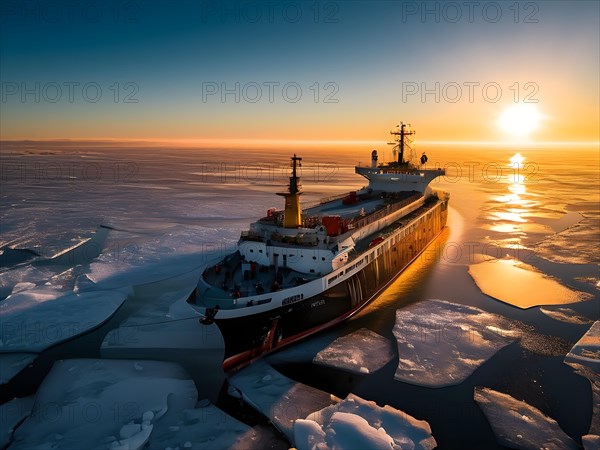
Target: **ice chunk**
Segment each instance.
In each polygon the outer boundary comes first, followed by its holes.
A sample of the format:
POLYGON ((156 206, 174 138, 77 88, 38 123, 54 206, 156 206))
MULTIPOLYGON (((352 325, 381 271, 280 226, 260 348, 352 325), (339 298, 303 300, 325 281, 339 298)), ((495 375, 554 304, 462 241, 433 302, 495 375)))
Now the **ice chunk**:
POLYGON ((104 441, 107 447, 130 450, 141 448, 149 437, 153 425, 144 420, 152 411, 154 422, 169 412, 175 413, 193 407, 196 401, 197 393, 194 383, 183 369, 176 364, 156 361, 142 361, 143 371, 135 370, 135 361, 123 360, 77 359, 56 362, 38 390, 35 406, 31 415, 15 432, 13 438, 15 448, 95 448, 104 441))
POLYGON ((435 448, 437 444, 431 433, 431 428, 427 422, 418 420, 404 412, 388 406, 380 407, 374 402, 365 400, 351 393, 347 398, 336 404, 310 414, 305 420, 297 420, 294 425, 295 445, 300 450, 316 448, 320 450, 333 449, 425 449, 435 448))
POLYGON ((22 398, 16 398, 0 406, 0 448, 4 448, 9 443, 14 430, 19 423, 27 417, 31 413, 34 402, 34 396, 22 398))
POLYGON ((600 450, 600 436, 598 435, 589 434, 587 435, 582 436, 582 442, 584 449, 585 450, 600 450))
POLYGON ((110 318, 127 298, 124 294, 113 291, 94 291, 77 294, 71 293, 65 294, 49 288, 38 288, 12 294, 0 303, 0 320, 2 324, 0 335, 0 351, 11 351, 32 352, 41 351, 57 343, 61 342, 88 331, 100 325, 110 318))
POLYGON ((579 314, 575 311, 569 308, 560 308, 552 309, 541 307, 540 310, 542 313, 556 320, 563 322, 580 325, 591 324, 593 321, 579 314))
POLYGON ((208 448, 215 449, 236 448, 243 449, 260 448, 252 444, 258 437, 258 433, 210 403, 199 408, 186 410, 174 415, 170 415, 157 422, 149 442, 149 450, 162 450, 168 448, 208 448))
POLYGON ((351 372, 358 373, 370 373, 378 370, 390 361, 395 355, 390 342, 385 338, 376 333, 365 328, 362 328, 350 334, 337 339, 327 347, 319 352, 312 361, 318 364, 345 369, 351 372))
POLYGON ((566 355, 565 360, 566 363, 573 362, 588 366, 596 372, 600 374, 600 321, 596 321, 585 334, 573 347, 570 352, 566 355))
POLYGON ((597 249, 599 236, 598 225, 598 217, 593 217, 590 213, 589 217, 584 216, 583 220, 561 232, 551 236, 536 245, 535 250, 540 256, 551 261, 566 264, 600 264, 600 258, 597 249))
POLYGON ((565 357, 564 362, 568 365, 574 368, 577 374, 588 379, 591 385, 592 391, 592 418, 589 430, 590 434, 600 435, 600 322, 596 321, 565 357))
POLYGON ((4 353, 0 355, 0 384, 6 383, 34 360, 37 356, 37 354, 29 353, 4 353))
POLYGON ((262 360, 259 360, 231 376, 229 380, 230 384, 240 391, 245 401, 270 419, 277 428, 284 433, 289 440, 293 442, 293 424, 295 420, 306 417, 311 412, 330 405, 335 402, 329 394, 314 388, 294 381, 284 376, 275 370, 262 360), (265 381, 266 375, 271 377, 265 381))
POLYGON ((477 308, 438 300, 428 300, 396 311, 396 322, 393 331, 398 343, 399 363, 395 375, 397 380, 428 387, 441 387, 460 383, 500 349, 510 343, 515 339, 508 320, 495 314, 489 313, 477 308))
POLYGON ((483 411, 493 430, 499 444, 512 448, 537 450, 541 448, 552 450, 563 450, 580 448, 560 427, 557 422, 526 402, 517 400, 510 395, 482 387, 474 387, 474 399, 483 411))
POLYGON ((591 298, 590 294, 573 290, 564 286, 554 279, 537 272, 532 266, 512 260, 505 259, 501 260, 491 260, 469 266, 469 273, 483 293, 496 299, 524 309, 535 306, 572 303, 587 300, 591 298), (510 279, 510 283, 505 282, 510 279))

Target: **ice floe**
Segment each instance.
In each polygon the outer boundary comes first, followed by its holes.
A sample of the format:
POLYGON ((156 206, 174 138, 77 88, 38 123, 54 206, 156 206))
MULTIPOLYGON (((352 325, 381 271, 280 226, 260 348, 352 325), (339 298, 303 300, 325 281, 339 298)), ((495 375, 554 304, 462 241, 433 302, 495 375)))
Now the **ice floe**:
POLYGON ((428 387, 441 387, 461 383, 496 352, 516 339, 515 334, 511 329, 510 321, 498 315, 473 307, 440 300, 429 300, 396 310, 396 323, 393 330, 398 345, 399 361, 395 376, 397 380, 428 387))
POLYGON ((475 387, 474 394, 474 399, 483 411, 493 430, 499 444, 512 448, 537 450, 539 449, 558 450, 576 449, 580 447, 559 427, 557 422, 526 402, 518 400, 507 394, 483 387, 475 387))
POLYGON ((562 322, 574 324, 579 325, 583 325, 592 323, 593 321, 579 314, 575 311, 569 308, 560 308, 552 309, 541 307, 540 310, 542 313, 554 319, 562 322))
POLYGON ((532 266, 514 260, 504 259, 494 259, 469 266, 469 273, 483 293, 496 299, 524 309, 535 306, 573 303, 590 299, 590 294, 570 289, 564 286, 557 281, 535 270, 532 266))
POLYGON ((76 294, 62 292, 49 288, 37 288, 12 294, 0 303, 0 320, 2 324, 0 332, 0 351, 23 352, 37 352, 90 330, 102 324, 112 316, 126 299, 126 294, 113 291, 95 291, 76 294))
POLYGON ((34 361, 38 354, 28 353, 0 353, 0 384, 6 383, 18 373, 32 362, 34 361))
POLYGON ((10 449, 63 448, 67 449, 84 448, 102 448, 132 450, 141 448, 148 440, 156 421, 175 408, 181 410, 194 408, 197 392, 193 382, 182 368, 175 364, 155 361, 140 361, 80 359, 56 362, 38 390, 32 413, 14 433, 10 449))
POLYGON ((598 229, 598 218, 596 213, 586 212, 584 216, 583 220, 561 232, 551 236, 536 245, 535 249, 538 254, 544 258, 554 262, 569 264, 600 264, 600 258, 597 250, 597 246, 600 235, 598 229))
POLYGON ((592 393, 592 418, 589 431, 591 435, 600 435, 600 321, 596 321, 565 357, 564 362, 575 370, 575 373, 588 379, 591 385, 592 393))
POLYGON ((276 427, 292 442, 294 438, 293 425, 296 420, 306 418, 309 414, 332 404, 336 401, 330 394, 312 387, 294 381, 286 377, 275 370, 264 361, 259 360, 230 377, 229 382, 242 393, 243 399, 249 404, 271 420, 276 427))
POLYGON ((31 413, 34 402, 34 396, 29 396, 31 397, 16 398, 0 406, 0 448, 4 448, 9 443, 14 430, 18 424, 26 418, 31 413))
POLYGON ((582 436, 582 442, 584 449, 585 450, 600 450, 600 436, 598 435, 589 434, 587 435, 582 436))
POLYGON ((598 373, 600 373, 600 321, 596 321, 582 337, 573 347, 570 352, 566 355, 565 360, 566 363, 578 363, 589 367, 598 373))
POLYGON ((356 373, 362 373, 367 374, 378 370, 390 361, 394 356, 394 352, 391 344, 389 340, 372 331, 362 327, 361 329, 337 339, 324 349, 318 352, 312 361, 318 364, 344 369, 356 373))
POLYGON ((380 407, 374 402, 365 400, 350 393, 343 401, 310 414, 306 419, 297 420, 294 425, 295 444, 298 450, 355 449, 434 449, 437 444, 431 433, 431 428, 426 421, 418 420, 402 411, 389 406, 380 407))

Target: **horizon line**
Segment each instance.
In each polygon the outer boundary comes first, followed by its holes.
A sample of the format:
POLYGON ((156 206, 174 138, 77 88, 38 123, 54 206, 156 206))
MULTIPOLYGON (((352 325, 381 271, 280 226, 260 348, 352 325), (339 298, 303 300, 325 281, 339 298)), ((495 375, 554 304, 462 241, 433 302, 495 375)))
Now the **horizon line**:
MULTIPOLYGON (((276 139, 230 139, 210 138, 204 139, 200 138, 158 138, 154 139, 150 138, 65 138, 5 139, 0 137, 0 142, 14 143, 19 142, 45 142, 100 143, 105 142, 120 143, 175 144, 198 145, 238 145, 242 144, 251 145, 307 145, 311 146, 318 145, 370 145, 388 142, 380 139, 363 140, 328 140, 276 139)), ((484 146, 493 147, 497 146, 546 147, 574 146, 587 147, 600 146, 600 141, 526 141, 507 140, 501 141, 487 140, 475 140, 471 141, 463 140, 414 140, 414 144, 422 145, 467 146, 484 146)))

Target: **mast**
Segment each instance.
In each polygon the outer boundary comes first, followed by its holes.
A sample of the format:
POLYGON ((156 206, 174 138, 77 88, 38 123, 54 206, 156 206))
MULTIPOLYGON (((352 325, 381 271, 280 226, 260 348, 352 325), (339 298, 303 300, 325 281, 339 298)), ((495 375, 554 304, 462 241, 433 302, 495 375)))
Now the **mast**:
POLYGON ((302 166, 300 162, 302 158, 295 155, 291 157, 292 175, 289 179, 289 183, 288 192, 284 193, 278 193, 276 194, 285 197, 284 224, 284 228, 296 228, 300 227, 302 223, 301 218, 301 213, 299 196, 301 195, 301 188, 300 179, 297 175, 297 168, 302 166))
POLYGON ((389 143, 390 145, 394 145, 398 146, 398 162, 397 160, 398 165, 404 165, 405 163, 404 159, 405 137, 415 134, 415 131, 405 131, 406 124, 400 121, 400 125, 398 125, 399 130, 395 131, 390 131, 390 135, 399 136, 394 141, 389 143))

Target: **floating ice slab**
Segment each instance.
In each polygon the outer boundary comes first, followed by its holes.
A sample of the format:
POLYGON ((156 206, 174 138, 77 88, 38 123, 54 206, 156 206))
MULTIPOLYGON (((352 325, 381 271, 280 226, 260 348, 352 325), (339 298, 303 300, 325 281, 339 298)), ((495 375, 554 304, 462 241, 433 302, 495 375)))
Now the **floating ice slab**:
POLYGON ((596 321, 578 342, 573 347, 570 352, 566 355, 565 360, 566 363, 578 363, 589 367, 599 374, 600 372, 600 321, 596 321))
POLYGON ((293 442, 294 435, 293 426, 295 420, 305 418, 312 412, 334 403, 335 399, 329 394, 314 388, 294 381, 284 376, 275 370, 262 360, 259 360, 238 372, 229 379, 230 384, 240 391, 245 401, 270 419, 277 428, 284 433, 289 440, 293 442))
POLYGON ((15 427, 31 413, 34 402, 34 396, 22 398, 16 398, 0 406, 0 448, 4 448, 9 443, 15 427))
POLYGON ((297 420, 294 425, 295 443, 298 450, 311 449, 325 450, 330 449, 387 449, 434 449, 437 444, 431 433, 431 428, 427 422, 416 419, 400 410, 388 406, 380 407, 374 402, 365 400, 350 393, 347 398, 336 404, 310 414, 305 420, 297 420))
POLYGON ((576 449, 580 447, 559 427, 557 422, 526 402, 517 400, 510 395, 482 387, 475 387, 474 398, 483 411, 493 430, 498 443, 511 448, 536 450, 541 449, 558 450, 576 449))
POLYGON ((393 330, 398 345, 399 361, 395 376, 397 380, 428 387, 441 387, 460 383, 500 349, 509 344, 515 339, 508 320, 498 315, 486 312, 474 307, 456 304, 440 300, 428 300, 396 311, 396 323, 393 330))
POLYGON ((367 374, 378 370, 390 361, 394 356, 394 352, 390 342, 385 338, 376 333, 365 328, 362 328, 354 332, 339 338, 322 350, 314 357, 313 362, 322 365, 344 369, 356 373, 362 373, 367 374))
POLYGON ((39 389, 32 415, 14 432, 12 448, 51 448, 80 449, 88 448, 135 449, 141 448, 148 439, 155 422, 172 409, 191 409, 195 405, 197 393, 194 383, 183 369, 176 364, 154 361, 107 360, 80 359, 56 362, 39 389))
POLYGON ((110 318, 126 299, 126 295, 118 292, 110 291, 96 291, 77 294, 71 293, 63 293, 50 289, 37 288, 12 294, 0 303, 0 319, 2 326, 0 333, 0 351, 38 352, 59 342, 64 341, 90 330, 100 325, 110 318))
POLYGON ((599 236, 598 227, 598 218, 591 215, 574 225, 561 232, 551 236, 536 245, 535 249, 538 254, 544 258, 555 262, 569 264, 600 264, 600 258, 597 249, 599 236))
POLYGON ((579 325, 583 325, 592 323, 593 321, 579 314, 575 311, 569 308, 560 308, 552 309, 541 307, 540 310, 542 313, 554 319, 562 322, 574 324, 579 325))
POLYGON ((37 357, 37 354, 27 353, 5 353, 0 355, 0 384, 6 383, 29 364, 37 357))
POLYGON ((534 306, 573 303, 590 299, 590 294, 573 290, 562 285, 556 280, 536 271, 532 266, 512 260, 491 260, 469 266, 469 273, 483 293, 496 299, 520 308, 526 309, 534 306))
POLYGON ((600 435, 600 321, 596 321, 565 357, 564 362, 568 365, 574 368, 577 374, 588 379, 591 385, 592 391, 592 418, 589 430, 590 434, 600 435))
POLYGON ((232 417, 208 402, 205 402, 195 409, 189 409, 163 419, 156 424, 150 439, 148 449, 153 450, 163 450, 168 448, 191 449, 229 449, 233 448, 242 449, 259 448, 254 445, 259 438, 259 434, 253 429, 232 417))
POLYGON ((582 436, 582 442, 584 449, 585 450, 600 450, 600 436, 598 435, 589 434, 587 435, 582 436))

